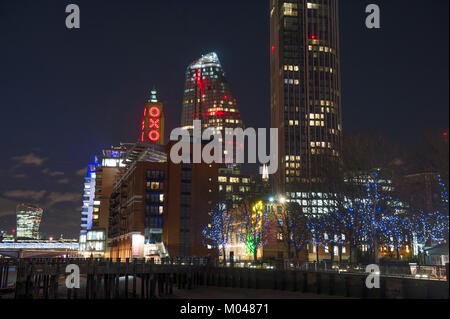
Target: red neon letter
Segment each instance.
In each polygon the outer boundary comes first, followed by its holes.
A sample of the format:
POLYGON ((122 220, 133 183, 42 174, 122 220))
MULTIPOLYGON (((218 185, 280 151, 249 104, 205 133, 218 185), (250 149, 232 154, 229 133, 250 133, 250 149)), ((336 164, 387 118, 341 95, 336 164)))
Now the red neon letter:
POLYGON ((160 133, 157 131, 153 130, 149 132, 148 137, 152 142, 154 142, 158 141, 160 137, 160 133))

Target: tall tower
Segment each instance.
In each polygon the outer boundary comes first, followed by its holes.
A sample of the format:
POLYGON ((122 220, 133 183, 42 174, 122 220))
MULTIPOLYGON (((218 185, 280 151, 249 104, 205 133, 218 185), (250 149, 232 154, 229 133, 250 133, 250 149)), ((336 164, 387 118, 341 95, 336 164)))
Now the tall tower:
POLYGON ((270 0, 271 84, 271 126, 279 129, 279 158, 280 168, 274 176, 274 186, 278 194, 285 194, 289 198, 298 200, 305 197, 305 192, 321 192, 325 178, 325 171, 338 170, 342 136, 339 43, 338 0, 270 0))
POLYGON ((39 228, 42 218, 43 210, 37 206, 25 204, 22 203, 16 207, 16 219, 17 217, 16 225, 17 233, 15 237, 25 239, 38 239, 39 235, 39 228))
POLYGON ((84 179, 83 202, 82 210, 81 215, 81 227, 80 234, 86 234, 88 230, 92 228, 93 224, 98 218, 98 208, 94 209, 94 205, 99 204, 95 197, 96 176, 96 172, 99 165, 96 156, 94 163, 89 163, 87 167, 87 174, 84 179))
POLYGON ((151 92, 151 96, 144 108, 140 141, 143 142, 151 143, 160 145, 164 145, 164 121, 163 104, 157 100, 157 92, 155 88, 151 92))
POLYGON ((218 57, 216 53, 212 52, 203 56, 198 60, 194 61, 187 69, 186 73, 184 97, 182 111, 181 122, 181 126, 191 128, 193 124, 193 120, 202 120, 202 128, 215 127, 224 135, 225 128, 229 128, 244 127, 236 100, 233 96, 218 57))

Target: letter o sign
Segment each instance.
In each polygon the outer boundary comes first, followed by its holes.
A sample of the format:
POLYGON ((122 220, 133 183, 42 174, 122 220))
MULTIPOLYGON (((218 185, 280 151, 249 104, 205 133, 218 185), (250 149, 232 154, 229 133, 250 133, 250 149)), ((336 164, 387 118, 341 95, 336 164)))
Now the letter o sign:
POLYGON ((154 130, 153 130, 149 132, 148 137, 152 142, 154 142, 158 141, 160 137, 160 133, 158 131, 154 130))
POLYGON ((159 108, 154 106, 149 109, 149 115, 154 118, 158 118, 160 116, 160 112, 161 113, 159 108))

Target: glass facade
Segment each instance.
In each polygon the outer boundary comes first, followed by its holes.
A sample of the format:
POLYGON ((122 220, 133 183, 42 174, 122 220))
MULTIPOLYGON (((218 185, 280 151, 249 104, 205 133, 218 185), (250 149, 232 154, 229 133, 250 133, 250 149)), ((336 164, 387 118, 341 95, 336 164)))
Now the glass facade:
POLYGON ((106 240, 106 235, 104 230, 89 230, 86 234, 80 235, 79 246, 79 251, 89 253, 104 253, 106 240))
POLYGON ((39 228, 42 217, 43 211, 42 209, 36 206, 32 205, 21 204, 16 207, 16 216, 17 220, 16 223, 17 238, 38 239, 39 235, 39 228))
POLYGON ((182 164, 181 179, 181 196, 180 219, 180 256, 189 256, 190 246, 190 229, 191 207, 191 194, 192 172, 192 168, 191 164, 182 164))
POLYGON ((145 244, 151 244, 160 243, 162 240, 163 215, 165 210, 164 203, 164 194, 165 184, 164 186, 165 175, 163 170, 147 170, 146 201, 146 221, 145 240, 145 244))
POLYGON ((280 168, 274 177, 275 190, 279 194, 284 193, 290 199, 303 201, 306 191, 308 203, 318 211, 322 205, 312 205, 312 200, 316 201, 329 200, 328 196, 324 198, 321 185, 330 171, 337 171, 341 149, 342 128, 341 115, 341 102, 338 19, 338 0, 293 0, 287 1, 271 0, 271 117, 272 127, 279 128, 279 158, 280 168))
MULTIPOLYGON (((215 132, 220 133, 223 139, 223 144, 225 141, 225 128, 244 128, 244 127, 236 100, 233 96, 224 72, 216 53, 210 53, 203 56, 198 60, 194 61, 187 69, 186 73, 184 97, 183 102, 181 122, 181 126, 187 128, 192 128, 193 120, 202 120, 202 128, 215 128, 215 132)), ((225 145, 222 149, 225 150, 225 145)))
POLYGON ((93 223, 93 219, 98 218, 98 211, 94 213, 94 205, 98 206, 100 202, 95 200, 96 175, 97 167, 100 165, 96 162, 94 163, 88 164, 87 170, 87 174, 84 180, 84 184, 83 203, 81 215, 81 229, 80 234, 86 234, 88 230, 92 228, 93 223))

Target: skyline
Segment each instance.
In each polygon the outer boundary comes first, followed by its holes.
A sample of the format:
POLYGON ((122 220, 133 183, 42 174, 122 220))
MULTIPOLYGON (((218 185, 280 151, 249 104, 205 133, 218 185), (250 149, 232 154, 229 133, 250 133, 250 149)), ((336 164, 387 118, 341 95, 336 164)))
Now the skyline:
MULTIPOLYGON (((64 4, 45 8, 26 0, 28 5, 0 3, 0 38, 10 45, 0 55, 3 72, 0 76, 3 115, 0 124, 4 139, 0 176, 4 182, 0 188, 0 225, 15 225, 15 211, 7 208, 22 202, 21 194, 44 203, 43 230, 47 232, 57 225, 65 236, 78 233, 83 177, 80 172, 104 147, 138 140, 141 109, 155 85, 166 113, 166 137, 172 128, 178 127, 181 111, 185 68, 195 58, 210 51, 218 53, 245 123, 252 127, 268 127, 270 114, 256 111, 259 107, 269 111, 269 10, 266 2, 254 1, 236 6, 237 1, 204 4, 201 8, 184 4, 175 7, 173 0, 163 5, 140 4, 136 6, 108 2, 108 6, 79 1, 83 23, 79 31, 67 31, 64 27, 64 4), (228 33, 222 23, 216 23, 202 36, 186 36, 189 32, 198 28, 199 19, 188 18, 193 11, 202 16, 218 12, 209 19, 231 20, 236 23, 228 33), (182 21, 166 29, 157 23, 147 25, 147 13, 152 16, 155 12, 142 12, 154 6, 162 21, 168 17, 162 14, 173 9, 182 21), (234 18, 222 17, 218 9, 233 10, 234 18), (252 32, 250 38, 237 32, 244 26, 252 32), (133 14, 137 19, 124 25, 122 19, 128 18, 133 14), (28 42, 38 41, 39 47, 27 46, 28 42), (252 14, 253 25, 247 23, 247 14, 252 14), (25 32, 31 38, 19 40, 25 32), (150 42, 143 35, 154 35, 150 42), (31 29, 37 21, 45 23, 31 29), (101 43, 95 43, 102 36, 106 36, 101 43), (13 22, 10 16, 16 16, 18 22, 13 22), (218 31, 221 36, 212 38, 218 31), (180 28, 184 22, 186 29, 180 28)), ((382 11, 382 28, 379 32, 364 28, 364 2, 353 6, 341 0, 341 53, 343 126, 344 132, 366 128, 379 129, 389 135, 405 139, 421 132, 414 132, 421 120, 425 122, 422 127, 448 129, 448 42, 438 40, 448 38, 448 19, 439 19, 424 9, 430 6, 417 2, 407 7, 379 0, 382 11), (420 64, 429 52, 433 53, 428 66, 420 64), (395 70, 385 70, 382 64, 398 66, 399 74, 395 70), (424 105, 435 100, 435 106, 424 112, 424 105), (386 59, 393 50, 401 49, 390 61, 386 59), (423 23, 413 22, 420 13, 424 15, 423 23), (427 88, 430 94, 409 94, 427 88), (434 23, 440 23, 441 28, 429 28, 434 23), (424 47, 421 39, 427 39, 429 47, 424 47), (366 97, 377 94, 372 102, 366 97), (406 27, 399 21, 413 23, 406 27), (394 92, 389 91, 393 84, 397 85, 394 92), (415 42, 404 43, 415 36, 415 42), (409 28, 413 30, 409 33, 402 32, 409 28), (417 67, 417 76, 411 66, 417 67), (388 93, 395 93, 391 100, 388 93), (398 35, 406 35, 400 41, 398 35)), ((448 1, 435 1, 434 14, 445 15, 448 10, 448 1)))

